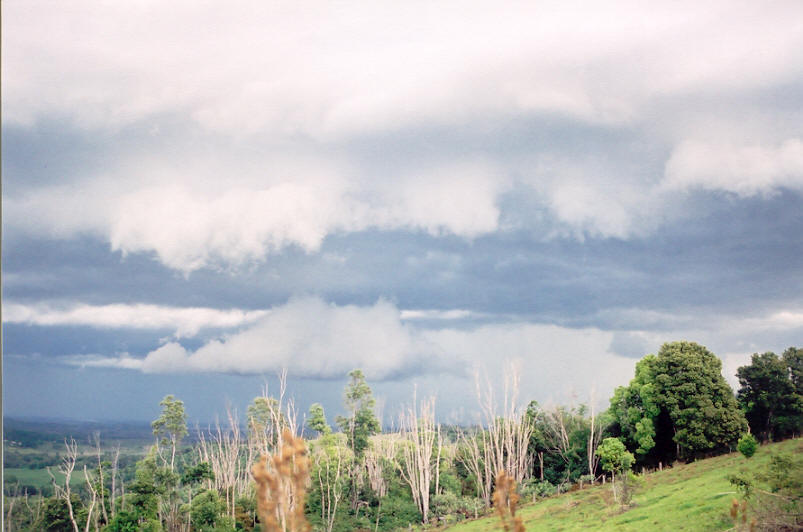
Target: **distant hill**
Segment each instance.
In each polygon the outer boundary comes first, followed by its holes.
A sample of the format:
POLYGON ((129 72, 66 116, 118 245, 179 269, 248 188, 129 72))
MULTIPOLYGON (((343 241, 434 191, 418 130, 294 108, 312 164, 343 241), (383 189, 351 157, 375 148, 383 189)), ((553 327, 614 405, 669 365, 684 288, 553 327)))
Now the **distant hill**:
POLYGON ((21 418, 4 418, 3 436, 4 444, 13 447, 36 447, 44 443, 61 442, 66 438, 74 438, 77 442, 86 443, 94 433, 99 432, 103 442, 118 441, 132 443, 147 442, 153 439, 152 431, 149 422, 108 422, 65 420, 56 420, 21 418))

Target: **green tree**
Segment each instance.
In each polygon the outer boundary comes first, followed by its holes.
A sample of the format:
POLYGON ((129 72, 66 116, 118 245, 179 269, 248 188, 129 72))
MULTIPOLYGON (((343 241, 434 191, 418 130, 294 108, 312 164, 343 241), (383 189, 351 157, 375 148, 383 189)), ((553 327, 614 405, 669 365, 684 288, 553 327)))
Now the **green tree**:
MULTIPOLYGON (((51 532, 73 532, 74 528, 67 502, 64 498, 56 496, 44 500, 39 518, 35 524, 35 529, 51 532)), ((76 519, 82 518, 85 519, 85 510, 79 496, 75 493, 71 493, 70 497, 73 508, 76 513, 76 519)))
POLYGON ((611 400, 610 414, 618 425, 621 435, 631 446, 639 456, 646 456, 655 446, 655 421, 660 412, 656 397, 652 371, 652 358, 645 358, 636 364, 635 377, 627 387, 617 387, 611 400))
POLYGON ((369 444, 369 437, 379 432, 381 428, 379 422, 374 413, 375 400, 361 370, 355 369, 349 373, 350 381, 345 390, 344 400, 349 416, 347 417, 338 416, 337 424, 346 435, 348 444, 355 456, 361 456, 369 444))
POLYGON ((801 397, 797 392, 787 360, 795 360, 790 348, 785 355, 785 360, 770 352, 752 355, 751 364, 738 368, 737 374, 741 387, 738 393, 738 400, 744 411, 752 433, 758 436, 761 441, 782 439, 798 431, 802 410, 801 397))
POLYGON ((132 515, 136 517, 137 521, 140 525, 151 522, 159 523, 160 503, 163 498, 168 496, 176 488, 178 481, 178 475, 165 467, 159 467, 153 449, 149 454, 137 463, 134 482, 129 485, 126 492, 131 494, 126 496, 126 501, 130 506, 132 515))
POLYGON ((188 435, 186 420, 187 422, 187 416, 184 409, 183 401, 175 399, 173 395, 167 395, 160 403, 162 410, 160 417, 153 421, 151 425, 153 430, 153 434, 158 438, 158 442, 164 445, 171 444, 171 449, 170 470, 173 471, 176 451, 177 447, 184 436, 188 435))
POLYGON ((617 492, 617 488, 616 477, 618 472, 620 480, 619 483, 620 502, 623 506, 627 506, 631 501, 633 492, 630 477, 631 475, 630 470, 635 460, 633 454, 628 451, 625 446, 618 438, 608 437, 603 440, 596 450, 597 454, 600 458, 600 465, 604 470, 612 473, 614 496, 617 492))
POLYGON ((380 424, 374 413, 375 400, 361 370, 355 369, 349 373, 350 380, 345 390, 344 399, 346 408, 349 413, 348 417, 337 416, 336 422, 346 436, 347 445, 353 456, 348 468, 350 504, 351 511, 358 511, 362 488, 360 474, 365 451, 369 445, 369 438, 380 430, 380 424))
POLYGON ((795 392, 799 395, 803 395, 803 349, 794 347, 790 347, 784 351, 782 358, 788 369, 791 380, 795 388, 795 392))
POLYGON ((311 429, 316 431, 321 436, 331 433, 331 429, 326 420, 324 409, 320 403, 315 403, 310 406, 309 413, 309 418, 306 425, 311 429))
POLYGON ((630 448, 654 461, 671 461, 678 458, 689 460, 704 454, 729 449, 747 429, 747 423, 730 387, 721 374, 722 365, 720 360, 703 346, 692 342, 681 341, 663 344, 657 355, 648 355, 637 364, 636 375, 627 388, 617 390, 611 402, 611 411, 619 431, 630 448))
POLYGON ((199 484, 204 480, 214 480, 215 476, 211 466, 208 462, 201 462, 196 465, 185 470, 181 478, 182 484, 187 487, 190 505, 192 504, 193 494, 192 490, 194 485, 199 484))
POLYGON ((198 494, 192 501, 190 511, 190 517, 192 525, 197 529, 201 529, 205 527, 214 527, 221 520, 225 517, 226 507, 225 502, 221 500, 216 490, 205 490, 198 494))
POLYGON ((600 458, 600 464, 603 470, 614 474, 629 470, 636 459, 626 448, 624 444, 617 438, 609 437, 604 439, 597 449, 597 454, 600 458))
POLYGON ((796 414, 790 417, 790 433, 793 435, 799 435, 803 430, 803 349, 799 348, 791 347, 784 351, 782 355, 782 359, 786 365, 789 373, 789 377, 794 387, 794 397, 789 400, 794 402, 796 414))

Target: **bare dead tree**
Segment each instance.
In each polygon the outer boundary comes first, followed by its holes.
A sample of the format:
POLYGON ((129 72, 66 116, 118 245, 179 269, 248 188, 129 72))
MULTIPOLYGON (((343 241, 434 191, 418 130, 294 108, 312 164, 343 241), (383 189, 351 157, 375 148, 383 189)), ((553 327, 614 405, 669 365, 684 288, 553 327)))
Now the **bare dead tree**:
POLYGON ((376 515, 375 530, 378 530, 382 501, 388 492, 388 482, 384 472, 388 470, 395 470, 398 466, 396 458, 396 451, 400 436, 398 432, 393 431, 375 435, 370 437, 371 446, 364 452, 363 459, 369 487, 377 496, 379 502, 376 515))
POLYGON ((587 450, 587 455, 589 475, 594 476, 596 471, 599 460, 596 450, 601 440, 602 434, 605 428, 596 415, 596 389, 592 387, 589 398, 590 416, 590 426, 587 450))
MULTIPOLYGON (((102 515, 104 523, 109 523, 109 515, 107 511, 105 497, 105 484, 101 445, 100 432, 95 431, 91 437, 90 442, 94 444, 97 461, 98 487, 97 494, 99 497, 99 510, 98 519, 102 515)), ((89 482, 89 480, 85 472, 85 476, 89 482)))
MULTIPOLYGON (((313 452, 313 459, 315 466, 315 475, 320 489, 321 517, 327 532, 331 532, 333 528, 338 506, 344 495, 343 473, 347 470, 343 455, 349 453, 348 449, 342 447, 335 440, 333 443, 323 442, 316 446, 313 452)), ((333 439, 332 435, 327 437, 333 439)))
POLYGON ((99 513, 94 511, 98 496, 98 491, 95 487, 85 465, 83 467, 84 478, 91 497, 90 504, 87 513, 85 532, 89 532, 93 516, 95 513, 95 529, 99 531, 99 526, 98 521, 99 513))
POLYGON ((528 454, 529 439, 534 427, 524 419, 524 409, 517 405, 520 376, 519 367, 513 363, 508 363, 504 371, 504 381, 501 412, 496 402, 493 387, 488 379, 481 383, 479 373, 475 371, 475 388, 484 424, 478 431, 470 435, 463 433, 459 436, 460 450, 457 457, 474 476, 478 490, 478 495, 488 508, 491 502, 491 488, 497 475, 503 471, 519 485, 530 473, 533 458, 528 454))
POLYGON ((66 450, 58 469, 65 477, 65 482, 63 487, 59 485, 49 467, 46 469, 51 478, 55 496, 64 500, 68 508, 69 516, 74 532, 79 532, 79 528, 76 520, 71 498, 71 477, 76 464, 78 453, 78 445, 72 437, 69 442, 65 438, 65 444, 66 450))
POLYGON ((413 399, 413 405, 403 410, 400 418, 401 438, 402 438, 399 470, 403 480, 410 486, 413 499, 422 515, 423 522, 427 524, 429 515, 429 499, 433 473, 437 466, 433 461, 432 456, 435 443, 439 438, 440 431, 435 422, 434 413, 435 397, 423 401, 420 406, 420 414, 415 402, 415 393, 413 399))
POLYGON ((199 431, 199 445, 198 449, 200 460, 209 463, 214 475, 214 487, 225 495, 227 514, 234 520, 236 496, 246 490, 249 483, 247 467, 243 467, 242 455, 243 445, 238 417, 235 412, 227 408, 228 425, 224 430, 221 426, 220 421, 216 421, 214 431, 209 431, 208 436, 199 431))
POLYGON ((475 433, 460 432, 458 436, 459 444, 456 459, 464 465, 474 479, 477 490, 477 496, 481 499, 486 507, 490 507, 493 478, 493 461, 486 431, 479 427, 475 433))
POLYGON ((117 479, 120 450, 120 444, 118 443, 112 456, 111 467, 111 480, 110 503, 112 519, 116 514, 115 496, 117 487, 116 485, 117 479))

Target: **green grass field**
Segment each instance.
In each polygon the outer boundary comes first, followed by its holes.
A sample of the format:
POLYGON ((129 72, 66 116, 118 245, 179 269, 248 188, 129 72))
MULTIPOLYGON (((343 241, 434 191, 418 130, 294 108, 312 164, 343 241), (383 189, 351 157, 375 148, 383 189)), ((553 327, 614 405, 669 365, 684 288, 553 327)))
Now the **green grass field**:
MULTIPOLYGON (((21 485, 34 486, 47 486, 51 484, 51 478, 45 469, 6 468, 4 471, 4 479, 6 484, 12 484, 17 482, 21 485)), ((51 470, 59 483, 63 484, 64 479, 64 475, 57 471, 57 466, 53 466, 51 470)), ((75 471, 72 478, 83 480, 83 472, 75 471)))
MULTIPOLYGON (((643 485, 634 497, 634 506, 623 512, 613 503, 610 485, 592 487, 521 506, 519 512, 528 531, 612 530, 623 531, 722 531, 734 526, 728 514, 732 498, 739 497, 726 477, 743 469, 754 473, 766 468, 772 453, 803 453, 803 440, 797 439, 761 447, 752 458, 746 459, 738 452, 689 464, 682 464, 670 469, 643 475, 643 485)), ((475 520, 448 527, 449 532, 472 532, 501 530, 499 519, 494 517, 475 520)))

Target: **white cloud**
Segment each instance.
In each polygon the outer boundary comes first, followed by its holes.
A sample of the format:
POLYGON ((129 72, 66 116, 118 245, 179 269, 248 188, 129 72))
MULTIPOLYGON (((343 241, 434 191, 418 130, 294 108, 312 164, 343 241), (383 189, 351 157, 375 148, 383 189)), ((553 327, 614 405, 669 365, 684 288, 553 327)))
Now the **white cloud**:
POLYGON ((265 315, 267 311, 261 310, 248 311, 237 309, 222 310, 209 308, 191 307, 172 307, 147 304, 123 304, 93 305, 81 304, 64 306, 42 303, 33 305, 5 302, 3 306, 3 322, 8 323, 20 323, 43 326, 86 326, 102 328, 173 329, 177 337, 188 337, 196 335, 203 328, 234 328, 253 323, 265 315))
POLYGON ((420 2, 336 3, 315 2, 228 6, 226 10, 190 2, 142 2, 123 6, 74 1, 62 6, 40 1, 11 3, 4 8, 4 119, 17 123, 30 123, 50 113, 71 115, 89 126, 116 126, 177 109, 207 129, 237 135, 266 132, 281 135, 307 134, 321 139, 429 121, 455 123, 490 113, 556 112, 590 122, 621 123, 637 119, 642 106, 649 99, 699 90, 735 91, 795 79, 789 65, 800 64, 799 3, 792 1, 759 6, 749 2, 665 2, 646 5, 625 1, 597 5, 552 1, 514 5, 502 10, 490 2, 462 2, 459 10, 448 4, 420 2))
MULTIPOLYGON (((425 156, 417 168, 373 173, 348 142, 378 139, 378 150, 395 149, 383 134, 416 129, 491 132, 512 120, 557 117, 568 127, 585 124, 603 136, 629 130, 643 136, 650 157, 705 125, 718 132, 738 130, 758 143, 729 150, 717 144, 680 143, 667 165, 666 187, 656 192, 641 165, 636 173, 604 162, 607 154, 597 152, 586 167, 556 169, 556 175, 522 178, 560 225, 556 235, 627 238, 644 234, 662 220, 662 190, 693 187, 722 188, 746 195, 786 186, 801 189, 799 122, 765 104, 752 102, 744 113, 731 104, 723 111, 710 102, 800 82, 798 65, 803 63, 803 38, 795 25, 801 14, 799 2, 775 2, 769 7, 746 2, 614 2, 603 5, 549 1, 500 8, 487 2, 463 2, 459 10, 443 3, 301 3, 216 7, 187 2, 143 2, 122 6, 76 1, 65 4, 14 2, 4 4, 3 123, 26 127, 57 116, 101 136, 135 124, 157 133, 162 121, 182 123, 179 137, 205 140, 185 153, 169 144, 164 153, 112 156, 102 175, 84 175, 80 182, 4 197, 7 224, 61 238, 89 232, 123 253, 154 253, 166 266, 186 272, 209 266, 240 266, 292 245, 314 253, 329 234, 370 229, 405 229, 472 238, 500 230, 499 196, 509 189, 511 175, 527 175, 530 170, 471 148, 469 154, 429 165, 425 156), (746 120, 744 114, 767 116, 762 120, 746 120), (777 134, 789 140, 777 147, 777 134)), ((534 141, 533 153, 550 149, 534 141)))
POLYGON ((401 323, 398 310, 390 303, 381 300, 371 307, 344 306, 340 307, 328 304, 317 298, 299 298, 275 308, 258 322, 245 330, 206 344, 193 352, 186 351, 179 343, 171 342, 148 354, 141 363, 144 372, 211 372, 257 374, 287 368, 295 376, 323 378, 341 377, 356 367, 362 368, 369 377, 376 379, 390 378, 397 374, 407 373, 418 365, 423 355, 410 329, 401 323))
MULTIPOLYGON (((453 323, 471 319, 472 314, 458 309, 446 311, 401 310, 383 299, 370 306, 335 306, 315 297, 293 299, 266 312, 260 319, 242 329, 191 350, 172 340, 139 359, 126 354, 112 356, 77 355, 66 358, 66 363, 86 367, 110 367, 153 373, 212 373, 267 374, 286 368, 293 377, 320 379, 339 379, 355 368, 361 368, 372 381, 424 379, 437 393, 447 381, 450 392, 444 401, 457 408, 472 392, 471 374, 475 370, 499 384, 506 361, 517 361, 521 368, 521 396, 562 404, 588 401, 592 388, 603 401, 617 386, 626 384, 633 376, 636 359, 648 353, 655 353, 664 342, 688 339, 707 346, 723 360, 723 375, 735 386, 734 370, 748 361, 750 352, 780 349, 778 331, 798 335, 803 323, 800 312, 793 309, 758 317, 741 319, 725 316, 704 319, 692 316, 678 317, 668 327, 616 328, 605 330, 593 327, 573 328, 523 321, 454 327, 453 323), (441 319, 445 328, 424 328, 415 326, 418 319, 441 319), (751 343, 764 330, 770 330, 772 342, 757 347, 751 343)), ((646 311, 631 308, 625 315, 646 311)))
POLYGON ((778 145, 769 146, 761 145, 727 145, 696 141, 686 141, 677 146, 666 164, 665 178, 662 184, 665 188, 683 190, 697 188, 731 192, 743 197, 771 193, 783 188, 803 191, 803 142, 797 138, 791 138, 778 145))
MULTIPOLYGON (((595 329, 571 329, 554 326, 522 323, 486 325, 469 329, 419 329, 403 322, 421 317, 421 311, 399 311, 393 304, 381 300, 371 306, 334 306, 316 298, 299 298, 274 308, 257 322, 243 330, 210 342, 191 352, 176 342, 168 342, 138 360, 126 355, 114 357, 82 356, 70 358, 69 363, 83 366, 116 367, 152 373, 210 372, 251 374, 270 373, 286 367, 294 377, 323 378, 342 378, 350 369, 361 368, 373 381, 437 374, 461 378, 469 377, 473 367, 488 372, 492 379, 500 371, 505 360, 522 360, 526 394, 545 391, 559 398, 587 390, 594 384, 606 391, 627 378, 633 362, 607 352, 613 334, 595 329), (556 389, 557 383, 572 382, 568 388, 556 389)), ((449 319, 465 318, 463 311, 437 313, 438 317, 449 319)))
POLYGON ((470 319, 476 317, 483 316, 483 314, 468 310, 462 309, 439 310, 433 309, 411 309, 409 310, 402 310, 400 316, 402 320, 412 321, 417 320, 459 320, 470 319))
POLYGON ((61 186, 35 190, 19 197, 4 197, 4 205, 10 225, 29 232, 62 238, 87 233, 107 238, 112 249, 124 253, 153 252, 164 265, 187 273, 208 266, 236 267, 244 264, 263 261, 268 254, 280 252, 289 246, 297 246, 307 252, 316 252, 328 234, 363 230, 371 228, 422 231, 434 235, 451 234, 470 239, 497 230, 499 213, 496 201, 504 186, 491 169, 480 163, 474 165, 458 164, 399 175, 388 183, 379 180, 375 182, 338 175, 336 167, 328 168, 306 162, 278 164, 279 175, 271 175, 269 171, 260 179, 252 174, 236 175, 222 183, 213 174, 222 170, 215 167, 191 178, 145 167, 145 181, 124 174, 118 183, 103 179, 87 185, 79 191, 61 186), (164 178, 165 184, 151 183, 164 178))

